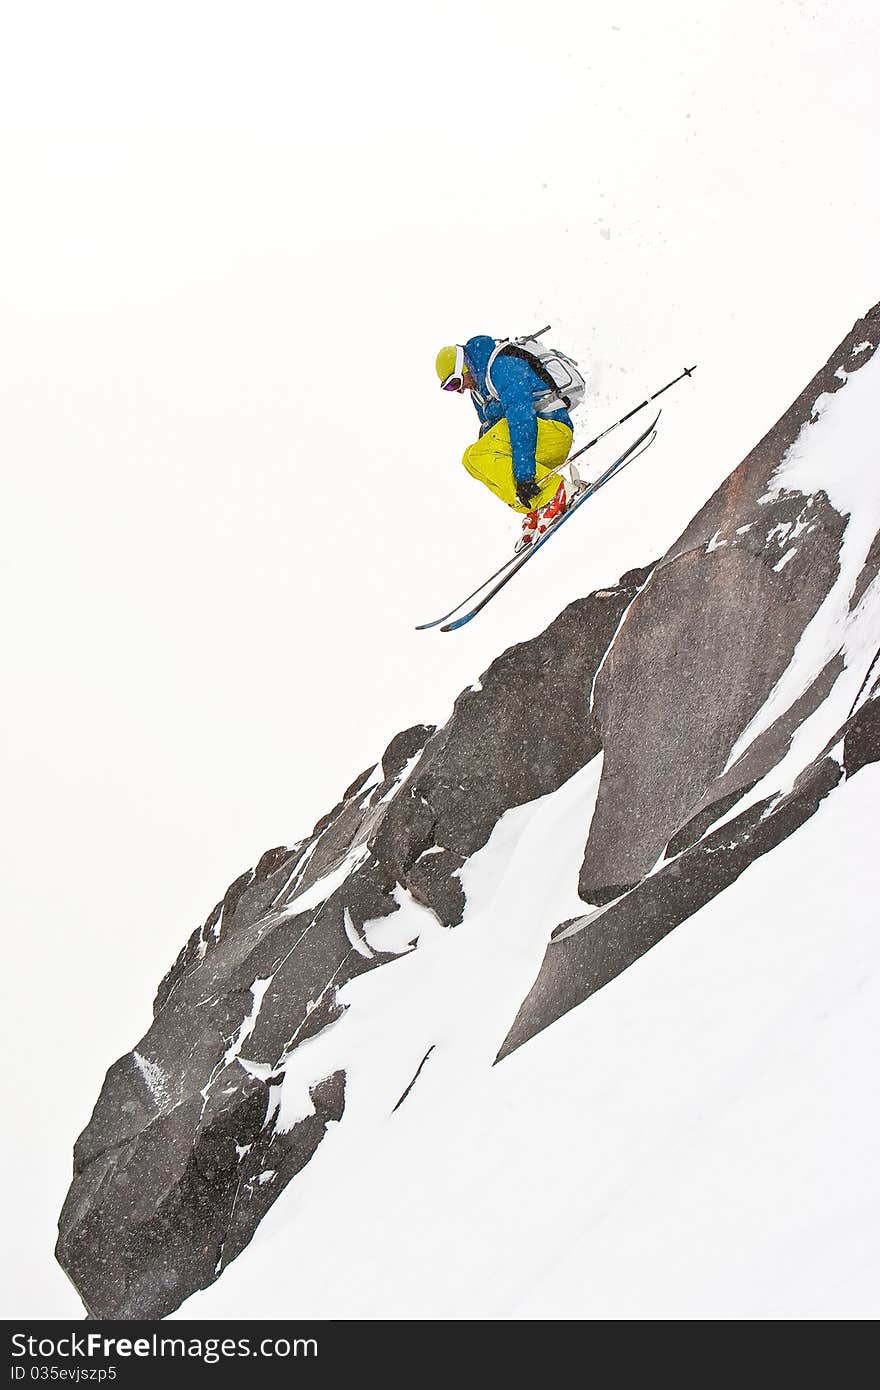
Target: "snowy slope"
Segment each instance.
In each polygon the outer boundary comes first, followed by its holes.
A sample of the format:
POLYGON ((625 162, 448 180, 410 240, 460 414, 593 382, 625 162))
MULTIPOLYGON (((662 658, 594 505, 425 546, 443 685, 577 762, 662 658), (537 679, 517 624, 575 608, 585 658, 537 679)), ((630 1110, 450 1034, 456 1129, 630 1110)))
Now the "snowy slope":
MULTIPOLYGON (((365 1070, 354 1074, 358 1111, 329 1136, 322 1155, 283 1195, 246 1252, 211 1289, 188 1300, 181 1316, 676 1318, 876 1317, 880 1303, 880 1207, 875 1178, 880 1159, 880 1120, 871 1101, 880 999, 880 881, 875 850, 880 768, 867 768, 827 801, 812 820, 592 1000, 493 1069, 483 1066, 493 1045, 482 1027, 490 998, 445 1016, 445 1029, 411 1096, 391 1118, 373 1108, 379 1100, 365 1070)), ((371 1061, 389 1040, 416 1057, 426 1037, 412 999, 403 1029, 399 991, 409 960, 348 987, 354 1014, 390 1006, 393 1019, 364 1038, 371 1061)), ((585 772, 534 811, 532 825, 570 816, 572 799, 589 794, 585 772)), ((488 983, 462 933, 447 938, 474 969, 473 994, 488 983)), ((559 883, 574 891, 579 856, 571 853, 559 883)), ((487 849, 483 871, 502 878, 487 849)), ((427 978, 417 999, 434 998, 427 978)))
MULTIPOLYGON (((422 719, 444 724, 453 700, 504 648, 540 633, 569 602, 658 557, 875 295, 880 189, 876 180, 878 12, 871 0, 750 0, 710 12, 695 0, 620 0, 613 11, 562 0, 553 44, 536 48, 533 5, 487 0, 449 26, 399 0, 307 10, 268 0, 257 16, 192 0, 157 0, 148 14, 94 0, 72 7, 50 2, 8 11, 0 45, 0 167, 10 213, 0 224, 0 448, 6 469, 2 567, 6 672, 0 754, 5 791, 0 855, 7 931, 4 1013, 11 1055, 25 1042, 35 1062, 12 1068, 7 1093, 21 1133, 2 1153, 10 1259, 3 1294, 8 1315, 78 1317, 82 1305, 51 1254, 75 1136, 86 1121, 108 1064, 148 1028, 152 988, 228 877, 271 845, 293 843, 397 730, 422 719), (535 564, 533 578, 458 639, 431 641, 411 628, 470 587, 512 542, 515 525, 457 464, 474 426, 467 403, 441 398, 431 368, 437 346, 475 331, 518 332, 547 322, 589 370, 590 399, 577 420, 581 442, 691 360, 701 363, 693 384, 665 406, 659 443, 535 564), (548 149, 540 119, 492 148, 493 174, 449 135, 446 113, 483 112, 487 71, 509 92, 533 92, 566 138, 548 149), (341 387, 313 378, 341 355, 341 387)), ((223 1023, 223 1053, 239 1038, 272 967, 259 965, 223 1023)), ((131 1080, 155 1099, 168 1083, 140 1049, 131 1080)), ((392 915, 370 929, 375 941, 399 948, 392 915)), ((273 1007, 266 989, 254 1031, 273 1007)))
MULTIPOLYGON (((301 842, 271 850, 233 883, 161 981, 150 1029, 109 1071, 91 1119, 74 1148, 75 1176, 61 1216, 58 1255, 94 1316, 168 1316, 191 1294, 237 1268, 261 1222, 285 1231, 289 1255, 302 1247, 298 1216, 313 1190, 360 1191, 374 1211, 373 1161, 423 1175, 427 1167, 406 1138, 439 1125, 464 1164, 452 1186, 464 1210, 475 1167, 500 1161, 494 1139, 481 1148, 499 1076, 521 1075, 511 1061, 579 1005, 627 1037, 608 1048, 632 1059, 651 1046, 639 1027, 617 1021, 614 984, 675 930, 733 887, 761 861, 857 784, 875 789, 880 750, 880 499, 876 483, 880 305, 859 321, 782 416, 658 561, 568 606, 539 638, 508 649, 460 695, 445 726, 417 725, 400 733, 301 842)), ((586 1226, 603 1226, 618 1183, 636 1183, 645 1148, 639 1112, 661 1093, 634 1078, 607 1097, 600 1074, 588 1108, 623 1105, 589 1188, 586 1226)), ((790 943, 777 936, 777 880, 771 876, 756 923, 760 949, 721 913, 726 934, 711 937, 737 961, 720 978, 754 974, 769 953, 785 961, 790 943)), ((856 944, 843 944, 841 991, 874 947, 872 907, 856 944)), ((755 992, 755 1010, 775 996, 813 1013, 797 959, 788 985, 755 992)), ((579 1048, 560 1068, 577 1112, 585 1104, 575 1077, 590 1052, 579 1048)), ((647 972, 664 1010, 679 1009, 679 985, 647 972)), ((518 1273, 527 1306, 542 1282, 532 1254, 518 1273)), ((553 1231, 543 1232, 538 1267, 562 1259, 553 1231)), ((723 1124, 700 1073, 708 1129, 723 1124)), ((748 1075, 741 1083, 750 1106, 770 1103, 748 1075)), ((555 1182, 557 1161, 546 1156, 532 1184, 555 1182)), ((682 1116, 660 1127, 680 1150, 682 1116)), ((413 1228, 435 1219, 414 1203, 413 1228)), ((813 890, 794 879, 792 903, 813 890)), ((805 1037, 801 1050, 821 1052, 821 1040, 805 1037)), ((502 1182, 492 1200, 512 1204, 502 1182)))
MULTIPOLYGON (((872 765, 826 797, 810 820, 576 1012, 476 1079, 493 1053, 515 955, 521 981, 548 919, 576 901, 578 829, 589 826, 600 791, 598 757, 553 794, 505 815, 463 873, 468 906, 463 928, 445 936, 444 970, 415 951, 408 982, 386 971, 347 987, 348 1014, 302 1061, 327 1071, 345 1061, 337 1047, 345 1027, 378 1034, 379 1050, 363 1047, 351 1075, 356 1107, 327 1143, 329 1154, 286 1193, 239 1270, 185 1305, 208 1317, 235 1308, 240 1279, 256 1279, 271 1311, 371 1317, 872 1317, 880 1307, 880 1206, 873 1177, 880 1154, 880 1123, 870 1103, 880 974, 880 917, 875 846, 880 774, 872 765), (402 1076, 429 1045, 431 1052, 402 1108, 393 1114, 375 1079, 396 1060, 402 1076), (346 1249, 344 1268, 327 1256, 308 1261, 308 1278, 282 1271, 285 1252, 319 1245, 326 1251, 346 1249), (371 1197, 365 1210, 327 1210, 349 1170, 371 1197), (527 864, 548 869, 553 891, 530 896, 527 864), (458 990, 448 991, 458 950, 458 990), (551 864, 542 855, 542 844, 560 852, 551 864)), ((822 489, 845 521, 834 580, 797 640, 789 663, 731 748, 721 779, 793 708, 802 711, 764 776, 748 784, 701 838, 714 846, 756 806, 766 824, 821 761, 824 748, 853 771, 840 736, 877 689, 880 624, 876 557, 880 510, 876 356, 832 395, 818 397, 758 503, 794 493, 810 500, 822 489), (841 663, 813 711, 802 700, 835 658, 841 663)), ((776 574, 815 527, 806 505, 798 522, 772 526, 776 574)), ((741 528, 713 532, 705 554, 736 544, 741 528)), ((637 626, 643 585, 625 620, 637 626)), ((664 872, 690 849, 661 856, 664 872)))

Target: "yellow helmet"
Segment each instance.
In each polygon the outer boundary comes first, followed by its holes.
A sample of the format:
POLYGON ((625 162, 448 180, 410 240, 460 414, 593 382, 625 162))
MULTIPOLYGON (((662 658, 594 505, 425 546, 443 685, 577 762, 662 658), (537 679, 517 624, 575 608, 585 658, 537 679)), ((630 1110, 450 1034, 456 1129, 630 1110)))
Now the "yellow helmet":
POLYGON ((461 390, 463 383, 463 376, 466 368, 463 348, 458 345, 442 347, 437 355, 435 364, 437 375, 443 388, 447 390, 461 390))

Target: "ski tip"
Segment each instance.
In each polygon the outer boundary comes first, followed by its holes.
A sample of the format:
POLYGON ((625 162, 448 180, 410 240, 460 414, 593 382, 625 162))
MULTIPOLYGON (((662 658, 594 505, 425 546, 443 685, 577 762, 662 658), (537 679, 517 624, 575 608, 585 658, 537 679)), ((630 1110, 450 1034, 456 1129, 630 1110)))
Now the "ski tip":
MULTIPOLYGON (((458 630, 471 621, 483 607, 485 603, 481 602, 477 608, 468 611, 462 615, 444 624, 440 629, 443 632, 449 632, 458 630)), ((484 602, 488 602, 488 597, 492 597, 491 593, 484 602)))

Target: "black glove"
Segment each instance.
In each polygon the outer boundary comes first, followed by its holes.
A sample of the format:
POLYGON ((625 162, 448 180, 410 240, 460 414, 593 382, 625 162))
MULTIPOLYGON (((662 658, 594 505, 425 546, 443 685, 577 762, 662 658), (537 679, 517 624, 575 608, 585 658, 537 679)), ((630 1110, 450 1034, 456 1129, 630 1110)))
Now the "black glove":
POLYGON ((516 482, 516 496, 518 501, 521 505, 531 509, 532 502, 536 497, 540 495, 540 490, 536 483, 534 478, 520 480, 516 482))

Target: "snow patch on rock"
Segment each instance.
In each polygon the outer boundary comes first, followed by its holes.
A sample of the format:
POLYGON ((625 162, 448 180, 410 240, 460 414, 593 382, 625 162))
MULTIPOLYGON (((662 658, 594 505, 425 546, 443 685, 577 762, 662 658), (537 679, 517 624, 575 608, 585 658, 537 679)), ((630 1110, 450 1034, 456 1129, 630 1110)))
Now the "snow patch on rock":
POLYGON ((811 495, 823 488, 837 511, 848 519, 840 552, 838 578, 802 634, 789 665, 764 704, 734 744, 724 771, 732 767, 746 749, 799 698, 835 653, 844 650, 850 663, 821 709, 846 718, 845 692, 864 675, 851 664, 871 641, 880 642, 880 609, 868 591, 853 614, 849 608, 850 599, 880 525, 880 362, 874 358, 848 379, 846 392, 824 393, 815 402, 812 421, 803 427, 772 479, 772 488, 763 500, 771 500, 786 491, 811 495))
POLYGON ((174 1102, 169 1089, 169 1078, 163 1068, 155 1061, 134 1050, 132 1054, 133 1058, 153 1100, 160 1110, 165 1111, 173 1107, 174 1102))

